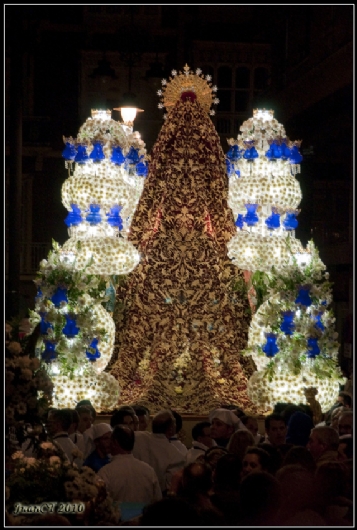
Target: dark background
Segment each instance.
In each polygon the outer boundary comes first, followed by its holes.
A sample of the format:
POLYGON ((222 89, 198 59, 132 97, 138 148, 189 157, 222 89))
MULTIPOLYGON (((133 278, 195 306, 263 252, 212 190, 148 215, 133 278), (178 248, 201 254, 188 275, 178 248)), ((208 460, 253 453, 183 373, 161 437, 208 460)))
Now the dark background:
MULTIPOLYGON (((304 243, 313 238, 334 282, 334 303, 343 343, 352 343, 353 285, 353 200, 354 90, 353 47, 354 5, 223 5, 146 6, 142 5, 5 5, 4 10, 5 32, 5 259, 7 267, 5 285, 9 311, 16 313, 19 302, 22 309, 33 306, 34 287, 32 281, 39 262, 46 254, 52 238, 62 244, 68 237, 64 219, 67 213, 61 202, 61 186, 67 176, 62 156, 63 144, 62 136, 76 136, 79 128, 89 115, 90 109, 83 110, 84 85, 82 72, 87 58, 100 51, 104 57, 119 55, 121 64, 125 63, 123 87, 139 65, 147 71, 139 83, 136 78, 135 92, 140 92, 140 86, 149 79, 156 81, 169 76, 172 69, 181 70, 187 61, 192 70, 205 65, 195 64, 198 43, 219 43, 228 50, 236 43, 266 44, 270 46, 269 75, 249 100, 245 110, 234 115, 240 125, 257 107, 271 109, 291 139, 302 139, 303 162, 298 177, 303 194, 296 235, 304 243)), ((162 112, 157 109, 158 97, 155 106, 147 105, 135 121, 135 129, 140 130, 149 152, 162 125, 162 112)), ((236 130, 221 135, 223 150, 227 151, 226 138, 236 136, 236 130)), ((108 103, 98 89, 95 104, 108 103)), ((213 122, 217 124, 221 113, 219 104, 213 122)), ((118 65, 109 61, 114 71, 118 73, 118 65)))

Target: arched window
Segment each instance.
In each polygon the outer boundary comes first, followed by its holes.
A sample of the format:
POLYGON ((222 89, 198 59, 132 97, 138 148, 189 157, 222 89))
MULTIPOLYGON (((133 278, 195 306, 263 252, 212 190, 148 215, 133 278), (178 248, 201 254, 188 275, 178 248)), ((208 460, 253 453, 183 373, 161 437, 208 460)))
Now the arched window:
POLYGON ((230 119, 222 118, 221 118, 217 120, 216 130, 217 129, 218 134, 230 134, 231 132, 231 124, 230 119))
POLYGON ((231 96, 232 92, 227 90, 218 90, 217 95, 218 98, 220 102, 217 106, 217 111, 222 112, 227 112, 231 111, 231 96))
POLYGON ((268 86, 269 82, 269 70, 263 67, 259 67, 254 70, 254 89, 257 90, 266 90, 268 86))
POLYGON ((218 77, 217 84, 219 89, 226 88, 231 88, 232 86, 232 70, 230 67, 226 66, 222 66, 218 68, 218 77))
POLYGON ((250 88, 250 69, 246 67, 238 67, 236 70, 235 88, 238 89, 246 89, 250 88))
POLYGON ((249 92, 247 91, 235 91, 235 111, 238 112, 243 112, 247 110, 248 109, 249 97, 249 92))

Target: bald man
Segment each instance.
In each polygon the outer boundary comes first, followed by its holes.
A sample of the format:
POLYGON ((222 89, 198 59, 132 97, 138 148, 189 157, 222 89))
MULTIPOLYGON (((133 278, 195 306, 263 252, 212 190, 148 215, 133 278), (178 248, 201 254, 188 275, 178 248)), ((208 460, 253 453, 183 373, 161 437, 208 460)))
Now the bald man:
POLYGON ((173 475, 185 466, 185 457, 169 440, 175 433, 175 419, 171 411, 166 409, 158 412, 152 419, 152 432, 144 431, 135 431, 135 442, 133 450, 134 457, 145 462, 153 467, 158 477, 162 493, 165 495, 170 486, 173 475))

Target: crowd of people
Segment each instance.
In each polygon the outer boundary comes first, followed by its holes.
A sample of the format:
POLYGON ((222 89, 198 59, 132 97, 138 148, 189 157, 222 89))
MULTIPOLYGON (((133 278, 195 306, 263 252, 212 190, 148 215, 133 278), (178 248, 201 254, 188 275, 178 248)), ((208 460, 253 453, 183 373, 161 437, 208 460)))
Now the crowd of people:
MULTIPOLYGON (((149 410, 143 405, 122 406, 113 412, 109 422, 102 421, 89 401, 79 402, 75 409, 49 409, 46 426, 47 439, 51 440, 75 467, 90 467, 103 482, 113 501, 123 508, 117 526, 349 526, 354 524, 353 493, 353 418, 352 397, 348 392, 341 391, 335 404, 320 423, 315 424, 310 406, 277 403, 273 412, 264 418, 264 434, 260 433, 257 418, 247 416, 237 406, 229 405, 211 411, 203 421, 198 421, 192 428, 192 445, 188 448, 182 440, 182 417, 177 411, 166 409, 151 415, 149 410)), ((31 525, 61 526, 74 524, 67 518, 54 514, 29 515, 31 525)), ((20 448, 24 455, 36 458, 36 446, 25 441, 20 448)), ((16 524, 15 518, 7 514, 8 524, 16 524)))

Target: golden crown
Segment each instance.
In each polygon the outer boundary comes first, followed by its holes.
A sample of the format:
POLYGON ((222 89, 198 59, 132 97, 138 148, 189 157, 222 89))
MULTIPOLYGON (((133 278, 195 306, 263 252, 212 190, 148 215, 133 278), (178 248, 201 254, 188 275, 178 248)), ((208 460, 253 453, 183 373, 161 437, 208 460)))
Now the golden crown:
POLYGON ((219 100, 215 94, 217 87, 212 85, 210 75, 203 76, 201 69, 197 68, 195 72, 191 71, 187 64, 183 67, 183 71, 177 72, 176 70, 172 70, 171 75, 168 82, 165 78, 162 81, 162 89, 156 93, 162 98, 158 106, 160 108, 165 108, 168 110, 177 103, 183 92, 193 92, 196 96, 198 101, 204 109, 212 115, 214 115, 215 111, 211 109, 212 104, 218 104, 219 100))

